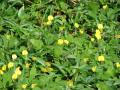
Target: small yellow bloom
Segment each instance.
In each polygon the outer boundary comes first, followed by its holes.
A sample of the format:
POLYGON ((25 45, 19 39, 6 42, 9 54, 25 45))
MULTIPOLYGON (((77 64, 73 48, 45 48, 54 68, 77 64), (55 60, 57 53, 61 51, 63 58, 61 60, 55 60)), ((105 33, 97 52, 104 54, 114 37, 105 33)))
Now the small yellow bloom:
POLYGON ((76 23, 73 25, 77 28, 80 26, 78 25, 80 24, 76 23))
POLYGON ((81 29, 79 30, 80 34, 83 34, 84 33, 83 29, 81 29))
POLYGON ((120 38, 120 35, 115 35, 115 38, 120 38))
POLYGON ((24 89, 26 89, 27 85, 28 84, 23 84, 22 87, 24 89))
POLYGON ((97 28, 95 35, 95 36, 99 41, 101 38, 101 33, 97 28))
POLYGON ((14 64, 13 62, 9 62, 8 64, 8 68, 11 68, 15 65, 14 64))
POLYGON ((33 84, 32 83, 31 88, 35 88, 37 84, 33 84))
POLYGON ((18 76, 15 72, 12 76, 12 79, 15 80, 19 77, 18 76))
POLYGON ((93 43, 95 39, 93 38, 91 38, 91 40, 93 43))
POLYGON ((69 43, 69 41, 68 40, 64 40, 64 43, 68 45, 69 43))
POLYGON ((51 21, 55 18, 51 15, 48 16, 48 21, 51 21))
POLYGON ((17 55, 16 54, 12 54, 12 58, 13 60, 17 59, 17 55))
POLYGON ((32 56, 32 60, 35 61, 38 59, 34 56, 32 56))
POLYGON ((47 72, 52 72, 53 70, 53 68, 49 67, 45 69, 47 69, 47 72))
POLYGON ((97 24, 98 29, 101 30, 103 29, 103 24, 97 24))
POLYGON ((101 34, 100 30, 98 29, 96 29, 96 34, 101 34))
POLYGON ((116 65, 117 68, 120 68, 120 63, 117 62, 116 65))
POLYGON ((7 66, 5 65, 3 65, 2 68, 3 71, 5 71, 7 66))
POLYGON ((104 5, 103 8, 105 11, 107 9, 108 5, 104 5))
POLYGON ((98 56, 98 61, 103 62, 105 61, 104 56, 102 55, 100 56, 98 56))
POLYGON ((99 41, 101 39, 101 35, 99 34, 95 34, 96 37, 99 41))
POLYGON ((29 68, 31 64, 30 63, 26 63, 25 67, 26 65, 26 68, 29 68))
POLYGON ((1 69, 0 71, 0 75, 3 75, 4 73, 1 69))
POLYGON ((47 69, 42 67, 41 70, 42 72, 47 73, 48 72, 47 69))
POLYGON ((51 63, 49 62, 45 62, 45 65, 49 67, 51 66, 51 63))
POLYGON ((63 45, 64 41, 63 39, 59 39, 57 42, 58 45, 63 45))
POLYGON ((23 56, 27 56, 28 55, 28 51, 27 50, 23 50, 22 53, 23 56))
POLYGON ((48 26, 52 24, 52 21, 48 21, 47 20, 46 25, 48 25, 48 26))
POLYGON ((96 72, 96 68, 98 67, 94 66, 90 69, 94 72, 96 72))
POLYGON ((73 80, 69 80, 68 79, 67 84, 69 87, 73 87, 73 80))
POLYGON ((17 69, 16 67, 15 74, 17 75, 21 75, 21 71, 19 66, 17 69))

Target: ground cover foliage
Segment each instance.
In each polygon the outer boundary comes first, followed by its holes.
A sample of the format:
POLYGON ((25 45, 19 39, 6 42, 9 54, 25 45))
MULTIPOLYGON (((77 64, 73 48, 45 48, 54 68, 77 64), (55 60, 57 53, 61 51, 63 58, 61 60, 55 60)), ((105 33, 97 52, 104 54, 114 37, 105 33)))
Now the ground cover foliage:
POLYGON ((120 90, 120 0, 0 0, 0 90, 120 90))

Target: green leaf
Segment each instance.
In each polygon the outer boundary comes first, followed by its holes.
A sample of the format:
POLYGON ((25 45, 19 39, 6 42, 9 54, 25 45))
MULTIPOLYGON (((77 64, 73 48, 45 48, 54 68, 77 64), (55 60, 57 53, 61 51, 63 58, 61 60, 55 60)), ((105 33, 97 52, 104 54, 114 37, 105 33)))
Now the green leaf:
POLYGON ((3 44, 5 45, 2 45, 6 48, 15 48, 19 43, 18 39, 15 37, 10 35, 7 35, 3 36, 2 40, 3 38, 3 44))
POLYGON ((71 59, 75 59, 77 57, 74 55, 68 55, 67 58, 71 59))
POLYGON ((60 6, 62 10, 67 10, 68 6, 66 3, 62 2, 60 2, 60 6))
POLYGON ((103 82, 100 82, 96 84, 96 86, 98 89, 99 90, 113 90, 112 87, 108 86, 107 84, 103 82))
POLYGON ((4 86, 3 87, 7 86, 8 85, 6 84, 11 85, 12 81, 12 74, 11 70, 3 74, 3 84, 4 86))
POLYGON ((43 44, 44 43, 40 40, 34 39, 30 39, 30 41, 34 49, 38 50, 41 49, 41 48, 43 44))
POLYGON ((30 71, 30 76, 29 81, 30 81, 37 75, 36 68, 33 66, 30 71))
POLYGON ((90 10, 92 10, 93 13, 97 13, 97 12, 99 8, 99 4, 96 2, 95 2, 92 1, 88 3, 88 6, 90 10))
POLYGON ((45 63, 44 65, 45 61, 43 59, 39 58, 38 58, 36 62, 37 62, 42 65, 45 66, 45 63))
POLYGON ((19 18, 23 18, 24 14, 24 5, 19 9, 18 14, 18 16, 19 18))
POLYGON ((60 57, 58 56, 62 55, 63 51, 62 49, 64 49, 62 47, 58 46, 57 45, 54 49, 54 53, 56 57, 60 57))
POLYGON ((120 85, 120 80, 118 78, 116 81, 115 79, 114 85, 120 85))
POLYGON ((104 0, 98 0, 102 3, 100 4, 104 4, 104 0))
POLYGON ((16 47, 17 46, 19 42, 16 37, 11 37, 9 41, 9 47, 12 48, 16 47))
POLYGON ((88 11, 88 15, 95 19, 96 19, 97 15, 97 14, 92 11, 88 11))
POLYGON ((50 80, 50 78, 47 74, 47 76, 41 76, 39 79, 40 82, 43 82, 39 84, 41 87, 45 87, 47 83, 48 84, 50 80))
MULTIPOLYGON (((0 55, 0 59, 3 60, 5 56, 4 51, 4 50, 0 48, 0 53, 1 51, 0 55)), ((2 61, 1 63, 3 63, 2 61)))
POLYGON ((88 14, 95 19, 96 19, 98 10, 99 8, 99 4, 96 2, 89 2, 88 5, 88 10, 89 8, 88 14))
POLYGON ((34 90, 42 90, 38 87, 35 87, 34 90))

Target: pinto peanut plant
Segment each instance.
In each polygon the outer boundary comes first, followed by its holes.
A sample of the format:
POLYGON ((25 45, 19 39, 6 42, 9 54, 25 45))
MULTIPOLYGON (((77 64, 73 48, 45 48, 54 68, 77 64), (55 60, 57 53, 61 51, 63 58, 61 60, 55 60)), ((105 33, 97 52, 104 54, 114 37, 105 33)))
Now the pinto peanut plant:
POLYGON ((120 90, 120 0, 0 0, 0 90, 120 90))

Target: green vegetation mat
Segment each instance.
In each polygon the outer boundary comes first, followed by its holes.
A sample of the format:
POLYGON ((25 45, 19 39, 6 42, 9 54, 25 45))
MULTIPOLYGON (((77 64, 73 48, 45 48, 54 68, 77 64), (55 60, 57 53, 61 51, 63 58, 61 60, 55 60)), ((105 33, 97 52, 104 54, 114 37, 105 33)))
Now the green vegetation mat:
POLYGON ((0 90, 120 90, 120 0, 0 0, 0 90))

